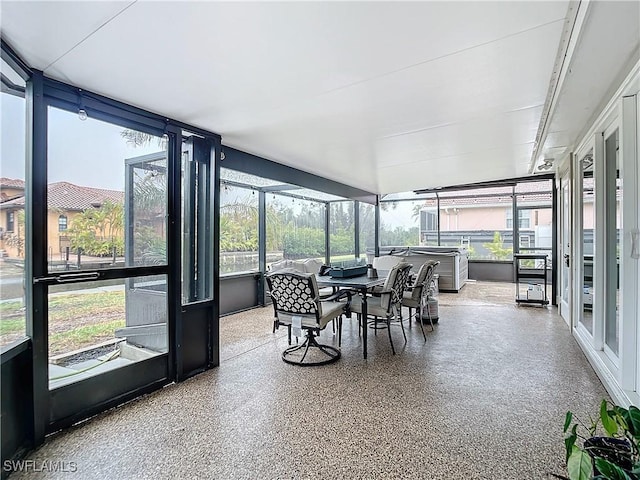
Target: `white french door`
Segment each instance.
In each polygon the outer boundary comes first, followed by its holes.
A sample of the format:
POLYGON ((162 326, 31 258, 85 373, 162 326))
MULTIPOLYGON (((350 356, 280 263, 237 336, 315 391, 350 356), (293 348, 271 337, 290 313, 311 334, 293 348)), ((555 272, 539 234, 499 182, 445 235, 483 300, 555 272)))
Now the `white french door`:
POLYGON ((572 302, 571 293, 571 284, 572 280, 571 273, 571 267, 572 257, 571 250, 572 246, 571 235, 571 188, 570 169, 567 172, 561 175, 560 184, 560 219, 561 223, 560 236, 560 258, 561 262, 560 275, 560 300, 559 304, 560 314, 567 324, 571 325, 571 306, 572 302))

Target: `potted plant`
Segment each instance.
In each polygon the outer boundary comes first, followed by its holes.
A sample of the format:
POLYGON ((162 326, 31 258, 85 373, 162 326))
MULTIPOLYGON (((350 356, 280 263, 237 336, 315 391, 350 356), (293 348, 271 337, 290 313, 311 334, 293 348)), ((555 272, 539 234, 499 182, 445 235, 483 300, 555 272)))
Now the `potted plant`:
POLYGON ((590 425, 586 425, 569 411, 566 415, 564 426, 567 469, 570 480, 585 480, 594 479, 617 480, 640 480, 640 411, 636 406, 631 406, 627 409, 613 405, 603 399, 600 408, 599 416, 595 419, 590 419, 590 425), (604 431, 607 436, 598 436, 599 431, 604 431), (580 437, 582 446, 576 443, 580 437))

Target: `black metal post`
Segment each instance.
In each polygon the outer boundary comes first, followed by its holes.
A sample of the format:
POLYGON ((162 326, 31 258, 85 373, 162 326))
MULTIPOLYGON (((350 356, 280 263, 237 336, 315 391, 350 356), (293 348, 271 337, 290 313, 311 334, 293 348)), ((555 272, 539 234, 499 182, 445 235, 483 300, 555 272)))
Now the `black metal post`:
POLYGON ((182 356, 180 338, 182 338, 182 319, 181 314, 182 294, 181 290, 182 270, 182 217, 181 213, 182 167, 182 144, 181 129, 174 127, 168 127, 167 132, 169 139, 167 147, 167 193, 168 197, 167 214, 167 250, 168 272, 167 282, 168 314, 168 375, 170 379, 178 380, 178 376, 182 369, 182 356))
POLYGON ((375 218, 374 245, 374 256, 378 258, 380 251, 380 196, 376 195, 375 213, 374 218, 375 218))
POLYGON ((437 245, 440 246, 441 244, 441 227, 440 223, 441 219, 440 204, 440 198, 438 192, 436 192, 437 214, 437 245))
POLYGON ((212 223, 215 227, 213 234, 212 250, 213 252, 213 296, 214 300, 213 313, 210 325, 210 334, 209 338, 210 344, 210 362, 209 367, 213 367, 218 366, 220 362, 219 347, 219 338, 220 282, 219 269, 220 247, 220 173, 221 143, 219 138, 215 138, 213 143, 212 154, 213 164, 211 173, 213 176, 212 182, 213 190, 213 208, 211 213, 212 223))
POLYGON ((325 260, 325 264, 328 265, 330 264, 330 203, 325 201, 325 260))
POLYGON ((355 244, 354 249, 354 253, 356 258, 360 258, 360 208, 360 201, 353 201, 354 211, 354 242, 355 244))
POLYGON ((258 280, 258 305, 265 306, 265 296, 264 275, 266 272, 266 252, 267 248, 266 243, 266 192, 260 189, 258 196, 258 223, 258 257, 260 277, 258 280))
POLYGON ((512 234, 513 238, 512 242, 513 246, 512 250, 514 254, 520 252, 519 245, 519 237, 518 239, 519 231, 519 213, 517 199, 515 189, 515 185, 512 188, 512 220, 512 234))
POLYGON ((26 321, 26 335, 31 338, 33 349, 33 415, 34 425, 33 438, 35 446, 43 443, 49 420, 48 353, 48 286, 43 282, 34 283, 33 278, 44 277, 47 273, 47 130, 47 106, 44 99, 42 71, 34 71, 32 77, 26 84, 26 167, 25 200, 25 287, 26 321))

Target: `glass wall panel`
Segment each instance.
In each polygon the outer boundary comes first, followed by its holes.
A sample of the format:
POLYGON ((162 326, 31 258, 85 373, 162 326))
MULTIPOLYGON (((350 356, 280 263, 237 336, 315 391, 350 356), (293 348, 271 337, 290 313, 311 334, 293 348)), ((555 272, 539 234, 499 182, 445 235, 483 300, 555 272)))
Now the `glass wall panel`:
POLYGON ((125 128, 69 112, 50 107, 48 125, 48 183, 47 250, 49 271, 90 270, 113 267, 166 264, 166 205, 167 201, 166 142, 164 138, 125 128), (59 231, 59 219, 62 214, 66 217, 66 230, 59 231))
MULTIPOLYGON (((126 160, 126 173, 127 183, 125 191, 125 250, 126 266, 166 265, 167 261, 166 253, 167 235, 167 158, 165 152, 160 152, 153 154, 134 157, 126 160)), ((106 202, 98 210, 109 211, 106 202)), ((114 251, 113 262, 116 259, 114 251)))
POLYGON ((330 238, 330 262, 336 262, 355 259, 355 232, 354 207, 355 203, 352 201, 342 201, 340 202, 332 202, 329 204, 330 212, 330 222, 329 226, 330 238))
POLYGON ((447 246, 464 247, 468 249, 470 259, 477 259, 507 261, 512 260, 513 250, 513 210, 512 187, 490 187, 492 188, 470 189, 444 193, 440 195, 440 245, 447 246))
POLYGON ((266 236, 267 240, 267 265, 282 259, 316 258, 324 263, 325 259, 325 225, 326 203, 302 199, 276 193, 269 193, 266 198, 267 228, 266 236))
POLYGON ((25 81, 3 61, 2 66, 2 87, 0 97, 0 273, 0 347, 25 337, 24 294, 25 224, 25 165, 26 126, 25 81))
POLYGON ((375 248, 375 206, 370 204, 363 203, 359 203, 359 224, 360 228, 359 237, 359 248, 361 257, 366 257, 367 252, 373 255, 375 248))
POLYGON ((605 139, 605 152, 606 191, 605 206, 606 211, 605 220, 606 229, 605 260, 605 287, 606 291, 605 300, 605 343, 610 348, 614 355, 618 356, 619 339, 621 295, 620 288, 620 258, 622 221, 620 207, 623 195, 622 180, 620 176, 620 169, 618 131, 617 129, 605 139))
POLYGON ((594 233, 595 219, 595 185, 593 175, 593 152, 591 151, 581 159, 578 165, 579 169, 579 180, 582 184, 582 204, 581 208, 582 220, 582 246, 581 273, 583 280, 581 300, 582 311, 579 320, 582 325, 593 335, 593 316, 592 312, 594 295, 593 282, 593 276, 595 269, 595 237, 594 233))
POLYGON ((167 275, 155 276, 51 286, 49 290, 48 300, 49 350, 49 388, 55 388, 167 352, 168 347, 167 326, 167 275))
POLYGON ((234 273, 248 271, 255 271, 259 270, 258 245, 258 220, 259 214, 258 193, 252 189, 239 187, 222 182, 220 196, 220 274, 234 273))
POLYGON ((420 226, 421 210, 424 205, 424 201, 420 200, 410 201, 398 200, 400 201, 383 201, 380 205, 380 246, 415 246, 420 245, 420 226))

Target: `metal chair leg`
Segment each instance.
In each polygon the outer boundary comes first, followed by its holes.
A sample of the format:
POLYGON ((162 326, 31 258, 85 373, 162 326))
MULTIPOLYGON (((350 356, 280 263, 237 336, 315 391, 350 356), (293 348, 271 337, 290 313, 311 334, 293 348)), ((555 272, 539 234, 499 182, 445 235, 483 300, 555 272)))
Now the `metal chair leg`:
POLYGON ((387 317, 387 329, 390 342, 392 350, 393 355, 395 355, 395 350, 391 334, 391 327, 390 320, 391 322, 391 317, 387 317))
POLYGON ((420 306, 416 311, 416 322, 419 323, 423 336, 423 337, 426 342, 426 335, 424 330, 422 318, 423 307, 423 303, 421 300, 420 305, 420 306), (420 318, 417 318, 419 314, 420 318))
POLYGON ((397 310, 398 312, 399 310, 399 321, 401 326, 404 339, 405 343, 407 342, 406 332, 405 332, 402 315, 402 308, 401 304, 397 310))
POLYGON ((430 309, 429 300, 427 297, 427 310, 428 316, 430 323, 431 327, 431 331, 434 331, 434 325, 432 319, 430 309))

